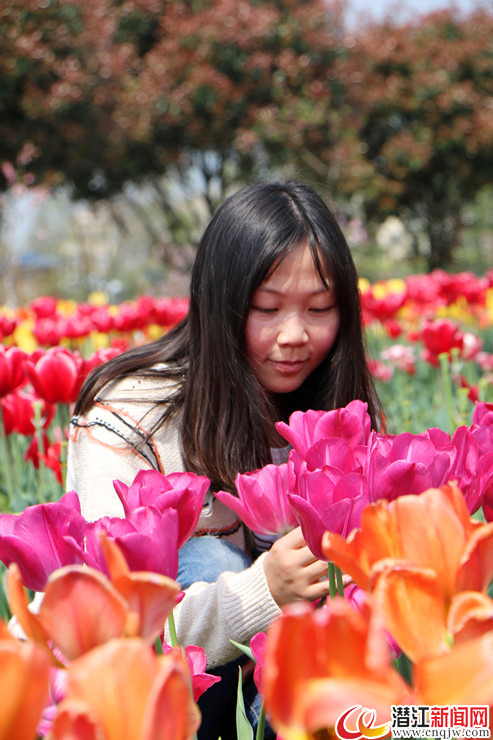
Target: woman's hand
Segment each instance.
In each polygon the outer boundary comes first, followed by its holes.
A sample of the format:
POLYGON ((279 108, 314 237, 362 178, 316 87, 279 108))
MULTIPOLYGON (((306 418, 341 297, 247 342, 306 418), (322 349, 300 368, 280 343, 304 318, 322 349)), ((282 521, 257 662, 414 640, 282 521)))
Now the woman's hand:
POLYGON ((276 541, 266 555, 263 564, 265 574, 269 588, 274 599, 280 607, 292 602, 301 600, 312 601, 328 596, 329 592, 327 562, 320 561, 312 553, 306 544, 301 532, 302 528, 298 527, 276 541))

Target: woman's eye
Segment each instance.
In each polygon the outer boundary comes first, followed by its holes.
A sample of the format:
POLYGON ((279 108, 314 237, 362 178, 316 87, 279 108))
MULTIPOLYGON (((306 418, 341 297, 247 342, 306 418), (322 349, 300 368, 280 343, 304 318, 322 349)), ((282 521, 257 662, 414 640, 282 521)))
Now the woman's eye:
POLYGON ((271 314, 276 312, 278 308, 265 307, 255 306, 251 306, 251 309, 264 314, 271 314))
POLYGON ((330 304, 332 305, 321 307, 313 307, 309 309, 311 313, 321 314, 326 313, 335 308, 335 304, 330 304))

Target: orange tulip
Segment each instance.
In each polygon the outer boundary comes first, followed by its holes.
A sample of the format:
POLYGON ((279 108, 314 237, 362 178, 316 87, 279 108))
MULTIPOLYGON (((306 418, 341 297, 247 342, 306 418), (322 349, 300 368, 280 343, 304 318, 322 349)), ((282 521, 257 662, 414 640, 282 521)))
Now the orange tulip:
POLYGON ((490 729, 493 729, 493 630, 455 646, 449 653, 420 662, 414 668, 414 680, 420 703, 432 706, 463 705, 486 705, 490 707, 490 729))
POLYGON ((288 608, 282 616, 274 622, 267 634, 264 668, 265 703, 271 724, 279 731, 284 740, 310 738, 317 730, 333 728, 341 714, 351 706, 358 704, 376 710, 375 723, 379 726, 390 721, 390 708, 392 704, 412 704, 410 689, 392 667, 390 649, 384 632, 369 607, 361 614, 345 602, 334 600, 326 607, 315 611, 308 606, 295 606, 288 608))
POLYGON ((149 645, 139 637, 113 640, 87 653, 71 663, 67 670, 67 682, 66 697, 60 705, 52 729, 53 740, 68 740, 75 737, 79 740, 93 740, 101 738, 105 740, 184 740, 193 737, 200 723, 200 714, 191 697, 188 670, 181 655, 156 656, 149 645))
POLYGON ((50 659, 39 646, 31 642, 20 642, 9 636, 5 623, 0 623, 0 740, 33 740, 36 736, 36 728, 47 700, 49 691, 50 659))
POLYGON ((37 615, 30 611, 17 564, 10 565, 7 575, 7 587, 10 607, 28 637, 40 643, 51 640, 67 659, 71 660, 113 638, 128 636, 142 636, 151 643, 163 630, 165 621, 173 608, 179 588, 175 581, 159 574, 130 572, 115 543, 111 543, 107 549, 110 572, 114 576, 111 582, 102 573, 86 566, 67 566, 56 571, 50 577, 37 615))
POLYGON ((355 531, 345 540, 334 533, 325 533, 322 547, 327 558, 351 575, 356 582, 371 593, 382 612, 386 627, 410 659, 415 661, 450 650, 454 634, 462 631, 462 640, 468 632, 476 634, 486 630, 488 623, 482 602, 481 617, 478 613, 478 603, 470 598, 460 600, 460 612, 452 608, 459 594, 470 590, 485 593, 493 575, 493 524, 482 524, 470 518, 463 496, 455 484, 448 484, 439 489, 431 489, 419 495, 403 496, 390 503, 383 500, 368 506, 363 512, 361 529, 355 531))

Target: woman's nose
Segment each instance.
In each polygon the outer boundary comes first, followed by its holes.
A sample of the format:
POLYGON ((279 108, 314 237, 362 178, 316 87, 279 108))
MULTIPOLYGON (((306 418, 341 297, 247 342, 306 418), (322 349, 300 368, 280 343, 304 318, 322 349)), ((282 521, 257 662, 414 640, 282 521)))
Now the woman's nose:
POLYGON ((302 345, 308 342, 309 337, 304 323, 299 315, 292 315, 283 321, 278 334, 277 340, 280 345, 302 345))

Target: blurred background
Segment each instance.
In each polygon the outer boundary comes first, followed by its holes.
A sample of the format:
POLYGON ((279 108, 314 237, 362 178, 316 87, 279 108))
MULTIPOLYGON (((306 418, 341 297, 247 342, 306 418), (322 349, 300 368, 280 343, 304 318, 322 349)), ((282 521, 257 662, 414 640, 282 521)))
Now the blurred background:
POLYGON ((443 269, 452 272, 468 270, 480 276, 493 265, 493 2, 424 0, 407 5, 381 0, 271 0, 5 0, 0 8, 0 305, 19 307, 43 294, 82 301, 99 290, 115 303, 143 294, 185 296, 197 242, 214 209, 230 192, 255 179, 296 177, 312 183, 337 212, 361 275, 372 281, 443 269))

